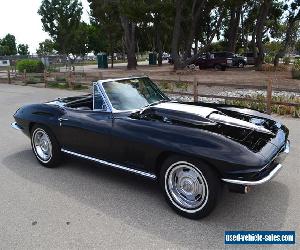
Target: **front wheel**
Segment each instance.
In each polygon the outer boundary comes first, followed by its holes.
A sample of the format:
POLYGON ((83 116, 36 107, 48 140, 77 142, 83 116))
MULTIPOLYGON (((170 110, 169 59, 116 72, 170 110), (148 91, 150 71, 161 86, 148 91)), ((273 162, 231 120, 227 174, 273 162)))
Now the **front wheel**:
POLYGON ((61 159, 61 153, 59 144, 57 140, 51 131, 47 128, 41 125, 36 125, 32 128, 31 139, 31 144, 33 152, 34 152, 35 156, 40 164, 46 167, 54 167, 58 165, 60 163, 61 159))
POLYGON ((160 183, 165 195, 165 197, 169 205, 179 214, 185 217, 193 219, 199 219, 208 215, 214 208, 217 202, 221 188, 220 181, 210 166, 201 161, 195 161, 187 158, 175 156, 167 159, 162 166, 160 178, 160 183))

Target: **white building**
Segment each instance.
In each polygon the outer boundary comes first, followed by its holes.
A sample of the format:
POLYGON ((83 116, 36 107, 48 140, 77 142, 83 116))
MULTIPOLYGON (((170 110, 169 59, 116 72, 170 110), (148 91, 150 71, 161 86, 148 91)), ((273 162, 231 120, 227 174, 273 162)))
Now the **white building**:
POLYGON ((10 66, 10 62, 11 61, 7 60, 0 59, 0 67, 6 66, 10 66))

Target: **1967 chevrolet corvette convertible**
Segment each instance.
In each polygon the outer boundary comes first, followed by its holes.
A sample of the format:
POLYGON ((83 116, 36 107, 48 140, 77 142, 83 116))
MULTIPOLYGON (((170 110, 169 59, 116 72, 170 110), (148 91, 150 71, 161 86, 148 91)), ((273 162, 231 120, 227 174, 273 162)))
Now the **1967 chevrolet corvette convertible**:
POLYGON ((15 121, 12 126, 30 136, 32 149, 39 163, 47 167, 54 167, 59 164, 64 154, 82 158, 158 181, 170 206, 181 215, 195 219, 208 215, 215 206, 223 184, 227 184, 229 190, 244 193, 248 192, 250 186, 265 183, 275 176, 282 167, 281 163, 289 151, 288 129, 268 115, 252 110, 228 105, 172 101, 160 91, 158 87, 147 77, 133 77, 129 78, 104 80, 93 83, 93 94, 63 98, 41 104, 27 105, 18 109, 14 115, 15 121))

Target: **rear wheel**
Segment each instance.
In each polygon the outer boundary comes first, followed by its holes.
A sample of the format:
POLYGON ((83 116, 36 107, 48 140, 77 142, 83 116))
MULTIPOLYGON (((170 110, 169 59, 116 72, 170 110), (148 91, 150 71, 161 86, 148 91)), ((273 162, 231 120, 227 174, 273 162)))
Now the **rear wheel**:
POLYGON ((220 181, 212 169, 208 165, 201 161, 196 161, 183 157, 174 156, 167 159, 162 166, 160 177, 160 183, 165 195, 165 197, 169 205, 180 215, 193 219, 198 219, 207 216, 212 211, 216 204, 220 191, 220 181))
POLYGON ((244 68, 245 65, 244 62, 240 61, 238 64, 238 68, 244 68))
POLYGON ((31 143, 32 149, 37 159, 40 164, 46 167, 54 167, 58 165, 60 163, 61 159, 61 153, 59 144, 52 132, 47 128, 44 126, 40 125, 36 125, 32 128, 31 139, 31 143))
POLYGON ((217 64, 215 65, 214 66, 215 70, 221 70, 222 69, 222 65, 218 64, 217 64))

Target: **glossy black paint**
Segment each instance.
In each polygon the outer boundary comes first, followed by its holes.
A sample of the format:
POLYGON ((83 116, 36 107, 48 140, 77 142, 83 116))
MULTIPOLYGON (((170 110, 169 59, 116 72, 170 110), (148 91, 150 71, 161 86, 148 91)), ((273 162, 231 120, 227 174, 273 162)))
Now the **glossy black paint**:
POLYGON ((253 118, 259 118, 274 135, 267 135, 262 133, 224 124, 214 123, 203 117, 172 111, 161 110, 155 106, 146 108, 143 112, 138 111, 132 112, 121 112, 115 113, 87 110, 80 110, 67 107, 65 103, 77 98, 60 100, 54 103, 29 105, 22 107, 15 113, 14 117, 18 125, 22 127, 24 133, 30 136, 30 130, 33 124, 42 124, 52 129, 62 148, 93 157, 158 175, 161 164, 166 157, 172 154, 182 155, 203 160, 214 169, 221 178, 237 178, 241 180, 255 180, 264 170, 264 173, 272 170, 277 155, 282 149, 288 138, 288 129, 274 120, 269 116, 254 110, 245 109, 226 105, 200 103, 184 103, 191 105, 196 105, 214 108, 228 115, 242 120, 249 121, 253 118))

